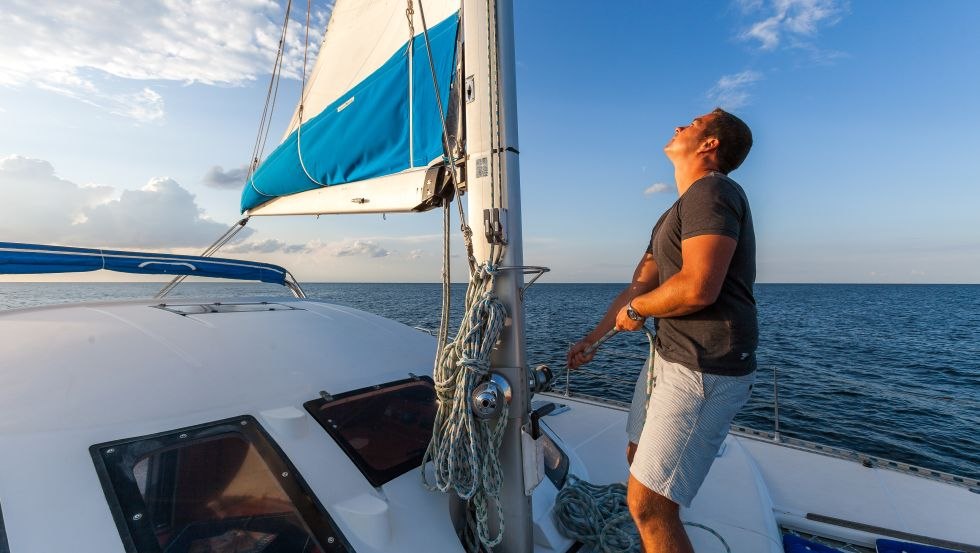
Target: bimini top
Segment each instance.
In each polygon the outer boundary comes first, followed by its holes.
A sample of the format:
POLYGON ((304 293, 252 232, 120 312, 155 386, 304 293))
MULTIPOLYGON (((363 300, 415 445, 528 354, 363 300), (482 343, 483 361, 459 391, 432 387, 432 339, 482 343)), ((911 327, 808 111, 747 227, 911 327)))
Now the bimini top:
POLYGON ((287 286, 288 271, 282 267, 272 264, 222 258, 120 251, 43 245, 0 242, 0 274, 34 274, 96 271, 102 269, 125 273, 183 275, 259 281, 287 286))

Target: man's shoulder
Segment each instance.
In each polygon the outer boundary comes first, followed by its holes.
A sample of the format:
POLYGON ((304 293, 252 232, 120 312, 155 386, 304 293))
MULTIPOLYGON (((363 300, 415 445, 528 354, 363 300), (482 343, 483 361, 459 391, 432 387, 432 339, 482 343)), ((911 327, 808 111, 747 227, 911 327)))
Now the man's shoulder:
POLYGON ((732 178, 720 173, 712 173, 699 179, 693 183, 681 198, 684 203, 701 201, 720 198, 729 201, 734 201, 738 203, 747 203, 747 197, 741 186, 732 178))

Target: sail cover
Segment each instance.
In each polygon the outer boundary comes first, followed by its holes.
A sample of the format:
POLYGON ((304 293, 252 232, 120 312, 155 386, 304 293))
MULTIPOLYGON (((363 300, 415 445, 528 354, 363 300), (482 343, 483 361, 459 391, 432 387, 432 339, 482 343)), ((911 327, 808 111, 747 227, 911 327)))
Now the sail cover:
POLYGON ((182 275, 259 281, 284 285, 287 273, 284 268, 272 264, 221 258, 135 252, 43 245, 0 242, 0 274, 38 274, 97 271, 101 269, 119 272, 138 274, 182 275))
MULTIPOLYGON (((282 143, 261 164, 243 190, 240 209, 246 211, 279 197, 325 187, 365 181, 427 166, 442 155, 442 125, 419 11, 417 4, 411 27, 406 13, 406 0, 337 0, 317 60, 304 93, 302 114, 298 107, 282 143)), ((459 1, 426 0, 424 6, 432 58, 444 111, 448 108, 450 83, 455 70, 459 1)))

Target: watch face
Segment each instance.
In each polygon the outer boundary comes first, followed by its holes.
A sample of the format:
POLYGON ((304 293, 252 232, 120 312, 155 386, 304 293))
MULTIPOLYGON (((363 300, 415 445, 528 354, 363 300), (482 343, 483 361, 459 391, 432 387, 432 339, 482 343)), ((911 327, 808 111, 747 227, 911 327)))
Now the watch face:
POLYGON ((627 315, 633 320, 638 321, 643 319, 643 317, 636 312, 634 308, 630 305, 629 305, 627 309, 627 315))

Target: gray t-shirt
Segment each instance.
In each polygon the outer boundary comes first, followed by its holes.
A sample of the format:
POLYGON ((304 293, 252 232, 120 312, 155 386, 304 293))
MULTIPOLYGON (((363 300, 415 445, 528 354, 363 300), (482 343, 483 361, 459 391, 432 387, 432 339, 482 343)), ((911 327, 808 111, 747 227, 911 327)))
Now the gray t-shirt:
POLYGON ((661 217, 653 229, 648 252, 652 254, 658 267, 660 284, 679 272, 682 266, 681 241, 698 235, 723 235, 735 239, 737 244, 718 298, 715 303, 697 312, 682 316, 656 319, 657 351, 666 360, 679 363, 691 369, 708 373, 735 376, 749 374, 757 368, 755 352, 758 342, 758 325, 753 289, 756 274, 754 230, 748 200, 743 190, 737 183, 721 173, 711 173, 695 182, 661 217))

